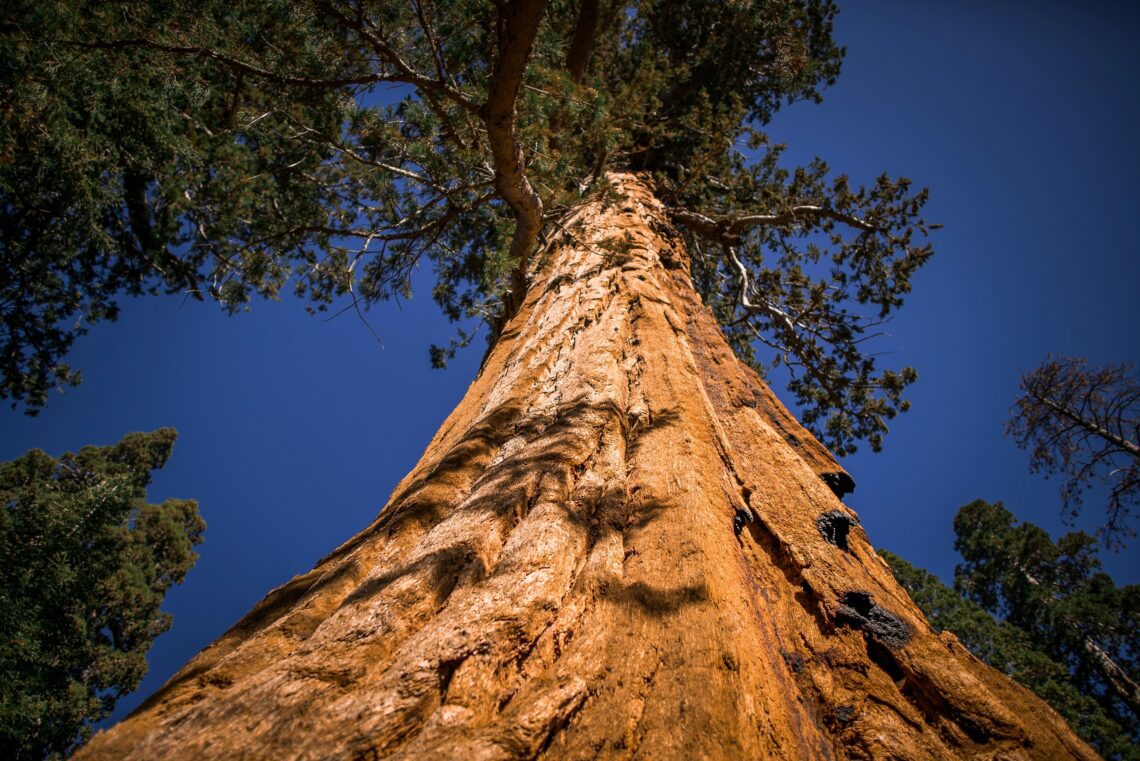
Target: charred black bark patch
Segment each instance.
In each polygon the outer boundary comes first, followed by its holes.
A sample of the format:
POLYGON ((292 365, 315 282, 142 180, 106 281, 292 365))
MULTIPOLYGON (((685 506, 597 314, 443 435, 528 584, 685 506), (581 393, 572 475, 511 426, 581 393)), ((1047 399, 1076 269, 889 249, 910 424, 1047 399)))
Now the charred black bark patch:
POLYGON ((740 536, 746 524, 750 523, 754 519, 751 513, 743 509, 736 509, 733 520, 733 528, 734 534, 738 537, 740 536))
POLYGON ((822 514, 816 522, 821 535, 826 542, 843 550, 850 552, 848 537, 850 530, 857 522, 853 517, 841 511, 836 510, 822 514))
POLYGON ((822 473, 820 477, 831 490, 837 498, 841 498, 846 494, 853 492, 855 489, 855 483, 851 476, 845 472, 841 471, 822 473))
POLYGON ((785 662, 792 672, 796 674, 802 673, 805 667, 805 660, 800 654, 792 652, 782 651, 782 656, 785 662))
POLYGON ((837 707, 827 715, 825 720, 829 727, 834 730, 842 730, 854 722, 857 717, 857 713, 856 708, 852 705, 842 705, 837 707))
POLYGON ((875 604, 871 594, 862 590, 844 593, 836 618, 837 623, 846 624, 860 629, 870 638, 892 650, 899 649, 908 643, 913 633, 910 626, 897 615, 875 604))

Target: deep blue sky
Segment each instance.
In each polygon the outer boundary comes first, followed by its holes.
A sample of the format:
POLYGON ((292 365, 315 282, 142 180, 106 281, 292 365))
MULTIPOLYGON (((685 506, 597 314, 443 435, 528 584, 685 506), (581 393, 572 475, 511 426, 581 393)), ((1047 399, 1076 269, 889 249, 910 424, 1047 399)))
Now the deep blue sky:
MULTIPOLYGON (((788 161, 805 161, 818 154, 855 179, 871 180, 883 170, 932 188, 927 218, 947 226, 936 235, 937 256, 917 275, 910 301, 892 325, 889 361, 917 366, 921 378, 910 394, 914 410, 894 421, 883 454, 860 453, 844 461, 859 485, 847 502, 859 512, 873 542, 949 578, 956 562, 951 521, 958 507, 975 498, 1001 500, 1020 517, 1059 532, 1057 483, 1027 473, 1027 457, 1001 433, 1021 373, 1039 364, 1049 352, 1085 355, 1097 362, 1140 361, 1140 259, 1138 255, 1140 75, 1140 3, 862 2, 846 2, 835 32, 848 51, 843 74, 822 105, 800 104, 778 115, 769 132, 789 146, 788 161)), ((275 587, 304 570, 371 520, 473 378, 482 347, 467 350, 444 372, 428 369, 427 346, 451 335, 430 298, 426 273, 416 300, 370 312, 384 349, 351 313, 324 324, 293 303, 256 303, 251 313, 227 319, 216 307, 169 298, 129 302, 119 323, 98 326, 78 344, 71 361, 85 372, 85 385, 54 398, 39 418, 0 413, 0 458, 9 459, 34 446, 56 454, 88 444, 112 444, 127 432, 174 425, 181 435, 170 463, 154 482, 151 498, 197 497, 209 526, 197 568, 166 599, 175 625, 151 650, 151 670, 138 693, 120 703, 120 716, 275 587)), ((1130 551, 1105 558, 1118 582, 1140 582, 1135 540, 1130 551)))

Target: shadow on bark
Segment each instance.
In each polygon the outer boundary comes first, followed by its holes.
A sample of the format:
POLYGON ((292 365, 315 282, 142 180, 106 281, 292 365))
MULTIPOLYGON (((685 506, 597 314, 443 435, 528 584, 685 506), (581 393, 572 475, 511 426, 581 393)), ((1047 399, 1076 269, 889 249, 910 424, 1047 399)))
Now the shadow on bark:
POLYGON ((340 607, 350 606, 377 596, 393 583, 408 575, 419 575, 426 571, 429 575, 428 587, 433 591, 436 605, 441 605, 449 596, 463 576, 470 575, 476 583, 485 576, 487 570, 476 552, 465 543, 435 551, 399 568, 367 580, 345 598, 340 607))
POLYGON ((698 584, 674 588, 658 588, 640 581, 628 585, 608 587, 603 593, 603 597, 621 605, 635 606, 646 614, 661 616, 672 614, 687 606, 707 602, 709 598, 707 586, 704 582, 698 584))
MULTIPOLYGON (((272 591, 213 645, 223 650, 208 662, 181 672, 143 702, 135 712, 147 710, 176 689, 211 672, 219 658, 277 623, 309 595, 334 585, 355 568, 351 556, 360 547, 386 534, 391 537, 413 522, 429 531, 458 509, 485 514, 493 520, 522 522, 538 500, 538 483, 545 474, 567 474, 569 494, 574 492, 574 483, 598 453, 603 430, 616 424, 625 440, 626 459, 634 457, 649 435, 680 420, 676 410, 666 410, 632 425, 626 411, 612 402, 593 404, 582 401, 559 407, 554 415, 519 423, 524 411, 517 405, 503 405, 484 416, 432 467, 407 485, 369 527, 320 560, 315 568, 272 591), (528 448, 537 448, 538 454, 489 463, 508 440, 522 436, 528 448), (448 497, 442 499, 424 492, 433 485, 443 485, 448 497), (484 493, 473 500, 469 496, 476 492, 484 493)), ((496 572, 483 561, 479 548, 465 542, 432 552, 361 584, 344 598, 338 608, 367 601, 407 576, 428 573, 427 583, 438 607, 462 584, 476 584, 496 572)), ((567 521, 586 530, 588 553, 604 525, 622 533, 643 529, 676 505, 660 499, 638 499, 637 494, 613 492, 598 500, 578 502, 565 495, 561 510, 567 521)), ((653 615, 670 615, 683 607, 708 601, 708 591, 704 583, 670 589, 639 582, 607 589, 604 594, 613 601, 653 615)))

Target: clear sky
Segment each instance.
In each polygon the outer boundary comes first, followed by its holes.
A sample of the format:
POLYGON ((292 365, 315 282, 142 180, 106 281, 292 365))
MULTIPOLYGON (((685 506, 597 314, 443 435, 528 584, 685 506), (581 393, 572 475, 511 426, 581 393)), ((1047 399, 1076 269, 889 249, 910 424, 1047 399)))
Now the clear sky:
MULTIPOLYGON (((822 156, 837 170, 871 182, 883 170, 932 187, 927 219, 946 225, 934 238, 938 254, 915 278, 914 290, 892 327, 886 362, 915 365, 921 376, 909 395, 914 409, 894 422, 881 455, 863 451, 844 461, 859 486, 846 502, 859 512, 873 542, 949 578, 956 562, 951 521, 958 507, 973 499, 1001 500, 1017 515, 1059 533, 1057 483, 1027 473, 1028 457, 1001 434, 1020 374, 1038 365, 1049 352, 1088 356, 1095 362, 1140 361, 1140 248, 1137 244, 1140 166, 1136 137, 1140 114, 1140 2, 1097 3, 863 0, 842 4, 835 35, 849 48, 843 74, 821 105, 799 104, 778 115, 769 133, 789 146, 789 162, 822 156)), ((9 459, 34 446, 57 454, 89 444, 112 444, 127 432, 174 425, 181 433, 173 457, 150 490, 151 498, 196 497, 209 526, 197 567, 166 599, 175 624, 150 652, 151 669, 138 693, 120 702, 120 717, 263 597, 369 523, 471 381, 483 347, 471 347, 444 372, 428 369, 428 343, 445 343, 451 330, 430 299, 430 275, 422 273, 416 299, 369 312, 384 348, 351 312, 327 323, 309 316, 295 303, 256 303, 249 314, 226 318, 216 307, 172 297, 128 302, 118 323, 99 325, 78 344, 70 360, 84 371, 85 384, 56 397, 38 418, 0 412, 0 458, 9 459)), ((1118 582, 1140 582, 1139 540, 1128 551, 1104 558, 1118 582)))

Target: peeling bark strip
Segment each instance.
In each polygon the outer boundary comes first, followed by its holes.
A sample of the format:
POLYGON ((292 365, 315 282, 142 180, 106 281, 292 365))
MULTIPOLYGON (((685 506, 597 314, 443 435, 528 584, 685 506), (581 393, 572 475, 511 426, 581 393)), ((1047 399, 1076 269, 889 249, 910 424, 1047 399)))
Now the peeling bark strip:
POLYGON ((635 175, 610 177, 627 199, 618 205, 585 204, 563 220, 566 231, 532 266, 532 287, 478 377, 374 523, 307 573, 285 584, 187 665, 127 720, 91 740, 80 759, 542 759, 1097 758, 1044 703, 968 654, 950 634, 936 635, 858 531, 846 534, 847 552, 821 538, 818 516, 846 512, 819 474, 842 471, 752 373, 737 362, 690 283, 684 249, 668 232, 664 209, 635 175), (622 257, 612 255, 614 239, 629 242, 622 257))

